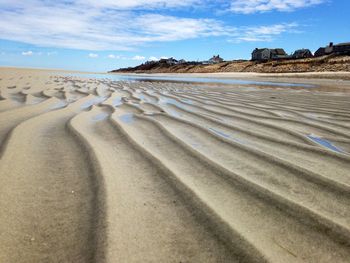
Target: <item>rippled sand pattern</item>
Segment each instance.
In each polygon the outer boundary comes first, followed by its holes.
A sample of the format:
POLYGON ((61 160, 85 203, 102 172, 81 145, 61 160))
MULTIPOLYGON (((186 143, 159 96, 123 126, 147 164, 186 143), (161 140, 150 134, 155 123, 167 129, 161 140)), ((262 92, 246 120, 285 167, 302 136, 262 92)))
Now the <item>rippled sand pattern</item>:
POLYGON ((58 76, 28 72, 4 71, 0 75, 0 262, 260 262, 350 262, 350 94, 316 92, 309 90, 200 85, 196 84, 137 82, 118 82, 58 76))

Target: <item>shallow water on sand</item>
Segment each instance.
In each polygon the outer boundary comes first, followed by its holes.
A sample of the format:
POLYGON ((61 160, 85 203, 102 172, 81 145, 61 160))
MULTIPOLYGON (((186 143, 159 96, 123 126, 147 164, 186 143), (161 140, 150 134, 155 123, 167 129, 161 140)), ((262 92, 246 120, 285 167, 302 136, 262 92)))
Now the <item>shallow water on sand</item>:
POLYGON ((257 81, 250 80, 228 79, 213 78, 189 77, 180 77, 158 76, 141 76, 117 74, 95 74, 73 73, 67 73, 63 74, 58 72, 57 74, 65 76, 98 79, 110 80, 115 81, 147 81, 172 82, 195 83, 231 84, 254 85, 269 86, 292 87, 298 87, 311 88, 315 85, 305 84, 300 84, 279 82, 257 81))

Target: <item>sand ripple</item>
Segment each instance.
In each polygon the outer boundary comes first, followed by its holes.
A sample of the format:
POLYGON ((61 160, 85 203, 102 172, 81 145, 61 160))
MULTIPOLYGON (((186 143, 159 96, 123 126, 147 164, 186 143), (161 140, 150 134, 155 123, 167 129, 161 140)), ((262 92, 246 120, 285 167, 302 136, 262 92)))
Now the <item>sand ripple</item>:
POLYGON ((148 82, 117 82, 23 72, 19 74, 1 72, 0 82, 0 262, 350 262, 350 98, 347 94, 314 92, 310 90, 219 86, 148 82))

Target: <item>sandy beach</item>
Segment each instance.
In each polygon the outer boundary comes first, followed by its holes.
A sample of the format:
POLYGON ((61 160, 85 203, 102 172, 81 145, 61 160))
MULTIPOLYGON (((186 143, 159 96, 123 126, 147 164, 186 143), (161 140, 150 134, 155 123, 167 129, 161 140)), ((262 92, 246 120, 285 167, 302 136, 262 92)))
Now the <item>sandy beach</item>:
POLYGON ((295 83, 323 84, 312 88, 242 85, 220 85, 156 82, 133 82, 65 76, 56 72, 22 69, 0 68, 0 262, 32 263, 47 262, 184 262, 349 262, 350 253, 350 97, 348 80, 311 78, 306 81, 296 80, 301 76, 266 76, 267 80, 285 79, 295 83))

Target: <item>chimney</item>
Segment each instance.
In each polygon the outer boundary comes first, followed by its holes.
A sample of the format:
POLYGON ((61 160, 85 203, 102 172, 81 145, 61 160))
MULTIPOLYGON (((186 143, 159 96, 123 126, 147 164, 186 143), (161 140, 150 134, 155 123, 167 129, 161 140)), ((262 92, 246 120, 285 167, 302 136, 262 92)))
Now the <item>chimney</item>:
POLYGON ((332 47, 333 47, 333 42, 330 42, 329 46, 332 47))

